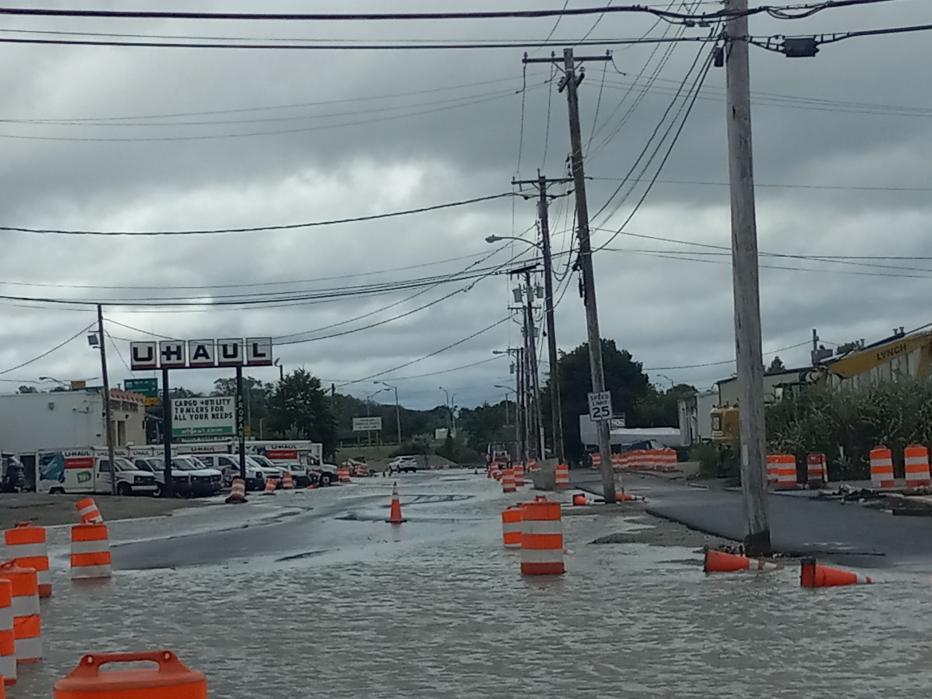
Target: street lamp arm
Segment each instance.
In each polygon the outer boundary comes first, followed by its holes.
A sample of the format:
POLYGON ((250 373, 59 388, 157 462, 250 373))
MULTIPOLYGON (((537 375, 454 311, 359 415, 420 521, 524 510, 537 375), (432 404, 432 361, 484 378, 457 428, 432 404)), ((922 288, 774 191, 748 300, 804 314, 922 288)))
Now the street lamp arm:
POLYGON ((542 251, 543 251, 542 247, 539 243, 522 238, 513 236, 501 236, 493 234, 485 238, 486 242, 491 244, 492 243, 508 240, 512 240, 528 244, 542 251))

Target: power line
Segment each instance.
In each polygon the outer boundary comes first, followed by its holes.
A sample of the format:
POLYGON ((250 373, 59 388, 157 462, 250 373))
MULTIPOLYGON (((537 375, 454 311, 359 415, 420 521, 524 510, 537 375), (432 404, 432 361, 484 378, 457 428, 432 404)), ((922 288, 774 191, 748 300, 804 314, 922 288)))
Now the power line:
POLYGON ((29 365, 46 357, 65 346, 96 325, 96 320, 90 324, 84 327, 58 344, 36 356, 15 366, 0 371, 0 375, 7 374, 29 365))
POLYGON ((124 366, 127 372, 132 372, 130 367, 110 333, 105 331, 107 337, 110 341, 111 345, 124 366))
POLYGON ((104 230, 20 227, 14 226, 0 226, 0 231, 17 232, 37 234, 105 236, 155 236, 206 235, 290 230, 373 221, 452 208, 501 199, 516 196, 512 191, 502 193, 396 211, 360 216, 289 224, 228 228, 172 230, 129 231, 123 230, 104 230))
MULTIPOLYGON (((932 192, 932 186, 899 186, 865 185, 813 184, 789 183, 763 183, 755 182, 755 188, 772 188, 851 191, 878 192, 932 192)), ((723 181, 692 180, 656 179, 654 184, 709 186, 728 187, 730 183, 723 181)), ((614 177, 587 176, 586 180, 601 181, 621 181, 625 178, 614 177)), ((638 182, 650 181, 646 178, 629 178, 629 181, 638 182)))
POLYGON ((359 379, 341 384, 340 388, 373 379, 407 367, 420 362, 465 343, 489 331, 502 324, 508 322, 511 318, 511 314, 463 338, 425 355, 418 358, 388 369, 374 373, 359 379))
MULTIPOLYGON (((687 365, 659 367, 645 367, 642 371, 664 371, 681 370, 726 365, 735 363, 736 359, 730 359, 721 361, 700 363, 687 365)), ((764 353, 764 355, 773 355, 793 349, 809 345, 810 341, 800 343, 764 353)))

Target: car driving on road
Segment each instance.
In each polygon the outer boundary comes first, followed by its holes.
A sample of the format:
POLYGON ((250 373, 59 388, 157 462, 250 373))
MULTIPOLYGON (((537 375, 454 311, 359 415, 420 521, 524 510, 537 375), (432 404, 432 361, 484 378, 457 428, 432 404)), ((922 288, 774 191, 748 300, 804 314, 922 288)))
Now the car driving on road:
POLYGON ((389 474, 395 472, 399 473, 416 472, 418 468, 416 456, 400 456, 389 462, 388 467, 389 474))

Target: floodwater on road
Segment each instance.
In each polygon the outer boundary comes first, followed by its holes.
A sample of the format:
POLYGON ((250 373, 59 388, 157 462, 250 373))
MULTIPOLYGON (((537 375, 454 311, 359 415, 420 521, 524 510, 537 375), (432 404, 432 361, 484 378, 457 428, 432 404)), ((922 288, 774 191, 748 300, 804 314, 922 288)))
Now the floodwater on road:
POLYGON ((531 496, 504 496, 495 481, 456 471, 402 476, 399 483, 407 523, 396 528, 385 523, 391 480, 374 478, 351 486, 252 499, 249 505, 208 507, 163 520, 113 523, 113 542, 148 541, 114 549, 118 567, 111 582, 74 585, 67 579, 66 530, 53 531, 55 598, 43 603, 44 662, 20 669, 20 683, 7 694, 15 698, 50 698, 54 681, 72 669, 84 652, 173 649, 187 665, 206 673, 213 699, 293 699, 307 697, 591 697, 927 696, 932 685, 932 664, 928 649, 932 586, 928 578, 881 571, 881 585, 815 590, 800 590, 796 564, 769 575, 703 575, 700 553, 691 549, 640 544, 592 545, 593 539, 642 526, 615 515, 564 516, 567 574, 557 578, 521 578, 518 552, 503 549, 499 514, 505 505, 531 496), (173 546, 179 552, 176 568, 143 566, 148 546, 166 561, 173 546), (223 562, 222 549, 237 532, 246 541, 223 562))

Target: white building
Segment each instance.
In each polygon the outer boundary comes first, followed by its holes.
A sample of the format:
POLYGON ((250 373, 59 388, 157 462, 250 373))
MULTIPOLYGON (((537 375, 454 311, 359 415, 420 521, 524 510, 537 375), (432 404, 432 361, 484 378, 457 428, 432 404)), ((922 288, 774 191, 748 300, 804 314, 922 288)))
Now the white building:
MULTIPOLYGON (((105 417, 102 388, 59 392, 0 395, 0 450, 17 453, 34 452, 42 449, 102 446, 106 444, 105 417)), ((135 444, 142 445, 146 444, 144 399, 142 395, 111 388, 111 404, 114 444, 119 447, 135 444)))

